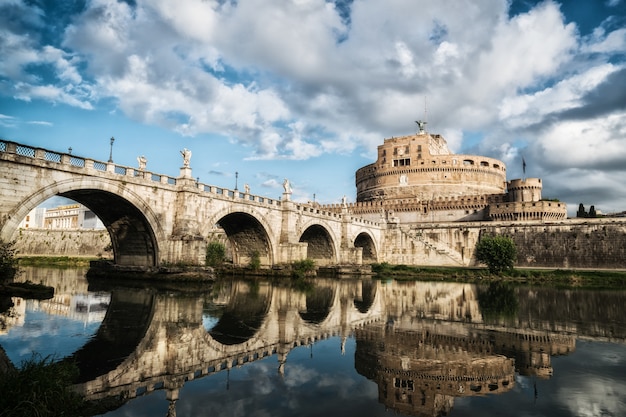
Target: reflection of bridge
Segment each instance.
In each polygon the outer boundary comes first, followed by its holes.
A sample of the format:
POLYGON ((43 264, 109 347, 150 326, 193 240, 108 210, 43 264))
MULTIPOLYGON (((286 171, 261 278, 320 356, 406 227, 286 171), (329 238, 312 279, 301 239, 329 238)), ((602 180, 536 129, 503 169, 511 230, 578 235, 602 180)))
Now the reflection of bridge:
POLYGON ((0 193, 3 203, 0 208, 0 239, 11 241, 19 224, 33 208, 52 196, 60 195, 84 204, 102 220, 110 234, 116 264, 125 266, 156 267, 163 263, 186 263, 203 264, 207 239, 222 229, 228 238, 235 264, 246 265, 257 254, 263 265, 274 265, 309 258, 314 259, 318 265, 333 264, 355 264, 377 261, 382 242, 381 225, 354 217, 344 209, 342 213, 326 211, 314 206, 291 202, 291 190, 287 186, 280 201, 264 197, 206 185, 195 181, 186 160, 177 179, 146 171, 0 140, 0 193))
POLYGON ((284 368, 289 351, 293 348, 333 336, 347 337, 357 328, 380 319, 382 314, 381 298, 377 295, 375 283, 368 281, 328 281, 318 280, 314 289, 305 293, 263 284, 257 286, 236 282, 221 289, 211 302, 202 296, 174 297, 159 294, 146 295, 145 291, 114 293, 109 311, 96 337, 73 356, 81 369, 81 391, 91 400, 120 394, 128 398, 156 389, 167 389, 170 396, 174 396, 186 381, 238 366, 274 355, 278 356, 280 372, 284 368), (220 321, 207 332, 202 322, 203 307, 222 304, 220 321))
POLYGON ((479 288, 470 284, 341 280, 316 280, 313 290, 302 292, 265 283, 226 282, 209 294, 176 296, 132 290, 114 291, 109 311, 96 337, 73 356, 81 366, 83 383, 77 387, 92 400, 116 395, 128 398, 164 388, 170 400, 176 400, 179 390, 186 382, 272 356, 276 356, 278 371, 284 371, 291 349, 333 336, 344 338, 355 334, 357 345, 355 364, 358 371, 378 384, 380 401, 403 412, 435 415, 450 408, 455 397, 505 392, 513 387, 515 373, 544 377, 551 376, 550 356, 572 353, 578 336, 604 340, 626 340, 624 321, 615 315, 624 301, 624 294, 595 292, 587 293, 574 292, 556 301, 552 290, 518 289, 515 296, 520 300, 517 319, 510 324, 486 321, 481 314, 478 301, 479 288), (203 326, 203 312, 212 311, 219 319, 209 330, 203 326), (581 324, 580 317, 586 317, 588 325, 581 324))

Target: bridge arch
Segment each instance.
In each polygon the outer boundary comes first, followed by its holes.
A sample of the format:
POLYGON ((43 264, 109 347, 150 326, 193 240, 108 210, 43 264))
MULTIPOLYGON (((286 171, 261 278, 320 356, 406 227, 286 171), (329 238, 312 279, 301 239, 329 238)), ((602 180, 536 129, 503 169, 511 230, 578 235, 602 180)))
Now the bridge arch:
POLYGON ((328 316, 335 302, 335 293, 334 288, 328 287, 316 286, 308 291, 305 296, 305 309, 298 311, 299 316, 307 323, 318 324, 322 323, 328 316))
POLYGON ((245 291, 240 284, 232 289, 229 301, 221 311, 221 316, 215 325, 211 328, 207 330, 212 339, 219 344, 228 346, 241 344, 246 342, 255 336, 266 320, 270 306, 271 300, 271 291, 269 287, 260 287, 257 285, 250 285, 245 291))
POLYGON ((332 237, 332 230, 318 223, 313 223, 304 229, 300 236, 299 241, 308 243, 307 250, 307 258, 315 261, 317 265, 324 265, 337 263, 338 249, 336 246, 337 239, 332 237))
POLYGON ((159 242, 165 242, 165 237, 159 219, 146 201, 127 188, 120 187, 120 183, 103 178, 96 182, 91 181, 87 187, 81 178, 60 181, 33 191, 30 195, 21 201, 7 216, 8 220, 5 224, 0 235, 4 239, 11 240, 18 228, 21 221, 33 209, 46 200, 54 196, 62 196, 79 202, 94 212, 101 220, 109 232, 116 264, 148 267, 157 266, 159 261, 159 242))
POLYGON ((209 236, 214 230, 215 224, 223 229, 229 244, 232 251, 233 261, 234 265, 246 265, 251 261, 254 255, 258 254, 261 265, 267 266, 271 266, 276 258, 275 249, 277 246, 273 238, 269 224, 262 214, 251 208, 233 205, 228 208, 223 209, 210 217, 205 228, 202 232, 203 236, 209 236))
POLYGON ((374 263, 378 261, 377 250, 376 245, 374 240, 370 234, 366 232, 360 232, 354 240, 354 247, 362 247, 362 259, 363 263, 374 263))

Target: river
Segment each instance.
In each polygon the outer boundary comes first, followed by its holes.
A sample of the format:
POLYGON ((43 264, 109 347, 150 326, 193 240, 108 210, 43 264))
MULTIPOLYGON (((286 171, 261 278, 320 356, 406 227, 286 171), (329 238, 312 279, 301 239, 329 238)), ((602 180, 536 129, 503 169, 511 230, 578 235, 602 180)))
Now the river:
POLYGON ((25 268, 20 278, 55 287, 54 299, 41 301, 12 298, 14 306, 0 316, 0 345, 16 366, 34 355, 75 359, 82 373, 75 388, 91 400, 118 399, 114 408, 103 416, 431 416, 626 416, 626 291, 540 288, 502 285, 480 286, 460 283, 382 280, 329 279, 317 278, 309 282, 274 282, 233 278, 192 287, 156 287, 139 282, 87 281, 84 269, 25 268))

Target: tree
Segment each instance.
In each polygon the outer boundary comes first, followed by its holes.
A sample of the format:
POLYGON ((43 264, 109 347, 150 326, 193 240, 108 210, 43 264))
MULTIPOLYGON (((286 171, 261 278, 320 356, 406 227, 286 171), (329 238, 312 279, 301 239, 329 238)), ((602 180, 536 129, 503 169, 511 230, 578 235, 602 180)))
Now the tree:
POLYGON ((15 255, 15 251, 14 246, 15 242, 5 242, 0 239, 0 282, 5 281, 12 279, 15 275, 17 271, 18 261, 15 255))
POLYGON ((480 262, 486 264, 491 274, 499 274, 505 271, 512 271, 517 257, 517 252, 515 244, 511 238, 504 236, 485 236, 481 237, 476 247, 476 259, 480 262))

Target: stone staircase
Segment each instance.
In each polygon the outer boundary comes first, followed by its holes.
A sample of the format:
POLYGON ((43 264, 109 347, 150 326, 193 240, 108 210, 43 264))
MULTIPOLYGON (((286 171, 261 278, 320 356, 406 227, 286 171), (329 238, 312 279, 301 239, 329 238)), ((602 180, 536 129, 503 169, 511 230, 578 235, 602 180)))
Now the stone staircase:
POLYGON ((412 241, 422 245, 431 250, 435 251, 439 255, 447 257, 460 266, 466 266, 461 254, 446 244, 441 242, 434 242, 426 237, 420 230, 412 229, 406 229, 402 228, 401 230, 404 235, 412 241))

